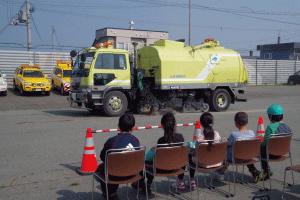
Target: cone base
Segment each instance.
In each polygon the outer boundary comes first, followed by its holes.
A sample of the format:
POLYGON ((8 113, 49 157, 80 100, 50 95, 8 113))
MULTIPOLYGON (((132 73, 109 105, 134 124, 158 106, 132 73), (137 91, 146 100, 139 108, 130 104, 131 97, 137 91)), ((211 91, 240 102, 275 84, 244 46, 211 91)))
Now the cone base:
POLYGON ((80 166, 79 168, 76 169, 76 172, 80 175, 92 175, 95 171, 86 172, 81 170, 80 166))

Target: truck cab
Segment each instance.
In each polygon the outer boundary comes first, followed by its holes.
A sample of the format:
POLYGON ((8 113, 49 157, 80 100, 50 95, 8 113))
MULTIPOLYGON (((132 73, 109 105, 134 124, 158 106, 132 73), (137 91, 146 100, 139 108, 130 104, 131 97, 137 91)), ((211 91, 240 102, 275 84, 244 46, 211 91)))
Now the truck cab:
POLYGON ((84 106, 91 110, 96 111, 103 107, 106 114, 110 116, 116 116, 122 114, 127 109, 128 103, 127 97, 129 94, 128 92, 131 88, 131 79, 129 59, 128 52, 124 50, 110 48, 111 43, 107 43, 86 49, 81 54, 77 54, 77 58, 73 66, 71 77, 71 86, 69 96, 69 100, 71 103, 72 107, 84 106))

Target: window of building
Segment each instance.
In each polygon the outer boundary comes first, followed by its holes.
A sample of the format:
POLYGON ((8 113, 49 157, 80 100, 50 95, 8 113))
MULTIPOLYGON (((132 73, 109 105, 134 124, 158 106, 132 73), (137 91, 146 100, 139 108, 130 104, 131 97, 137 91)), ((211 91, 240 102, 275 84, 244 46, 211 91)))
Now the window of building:
POLYGON ((264 55, 264 59, 272 59, 272 53, 265 53, 264 55))
POLYGON ((117 48, 119 49, 123 49, 129 51, 129 43, 118 43, 117 48))
POLYGON ((295 53, 295 60, 300 61, 300 53, 295 53))

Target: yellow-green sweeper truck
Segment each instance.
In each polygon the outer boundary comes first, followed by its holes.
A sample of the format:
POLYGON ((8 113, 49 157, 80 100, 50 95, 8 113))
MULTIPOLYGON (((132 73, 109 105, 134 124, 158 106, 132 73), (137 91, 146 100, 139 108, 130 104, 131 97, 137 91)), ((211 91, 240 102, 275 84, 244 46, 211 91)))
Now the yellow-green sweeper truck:
MULTIPOLYGON (((154 108, 161 109, 167 106, 171 106, 183 112, 201 112, 210 110, 219 111, 224 111, 228 109, 231 103, 233 103, 237 100, 236 93, 244 94, 245 91, 244 84, 248 82, 248 77, 246 68, 239 54, 235 51, 219 46, 219 42, 212 39, 207 39, 204 44, 195 47, 191 46, 185 46, 183 42, 178 41, 162 40, 156 41, 153 46, 146 46, 135 52, 134 58, 134 63, 130 64, 129 55, 127 51, 113 48, 113 43, 109 42, 85 49, 80 54, 73 50, 70 55, 77 58, 73 66, 71 78, 71 89, 68 97, 72 107, 84 107, 94 112, 103 112, 109 116, 118 116, 124 113, 128 109, 140 113, 148 112, 154 108)), ((135 47, 138 45, 133 43, 135 47)))

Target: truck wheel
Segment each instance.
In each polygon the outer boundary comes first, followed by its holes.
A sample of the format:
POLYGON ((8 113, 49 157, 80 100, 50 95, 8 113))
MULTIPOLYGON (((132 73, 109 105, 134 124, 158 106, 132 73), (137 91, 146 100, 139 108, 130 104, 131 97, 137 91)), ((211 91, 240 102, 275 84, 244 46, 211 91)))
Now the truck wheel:
POLYGON ((21 84, 20 89, 20 95, 23 96, 25 95, 25 91, 23 90, 23 86, 21 84))
POLYGON ((61 85, 61 95, 65 95, 65 93, 63 85, 61 85))
POLYGON ((105 114, 111 117, 114 116, 119 116, 123 114, 126 110, 128 105, 128 102, 126 97, 125 94, 119 91, 111 91, 113 92, 109 92, 104 99, 103 110, 105 114))
POLYGON ((294 85, 294 81, 292 80, 290 80, 289 83, 289 85, 294 85))
POLYGON ((15 86, 15 81, 13 81, 13 90, 16 91, 17 89, 16 84, 15 86))
POLYGON ((45 96, 50 96, 50 91, 45 91, 45 96))
POLYGON ((217 112, 225 111, 229 108, 231 101, 231 97, 227 90, 223 89, 218 89, 214 91, 213 91, 210 96, 208 100, 209 104, 210 104, 210 108, 214 111, 219 111, 217 112))
POLYGON ((53 91, 55 89, 54 82, 52 79, 51 88, 53 91))
POLYGON ((7 96, 7 91, 4 91, 3 94, 3 96, 7 96))

